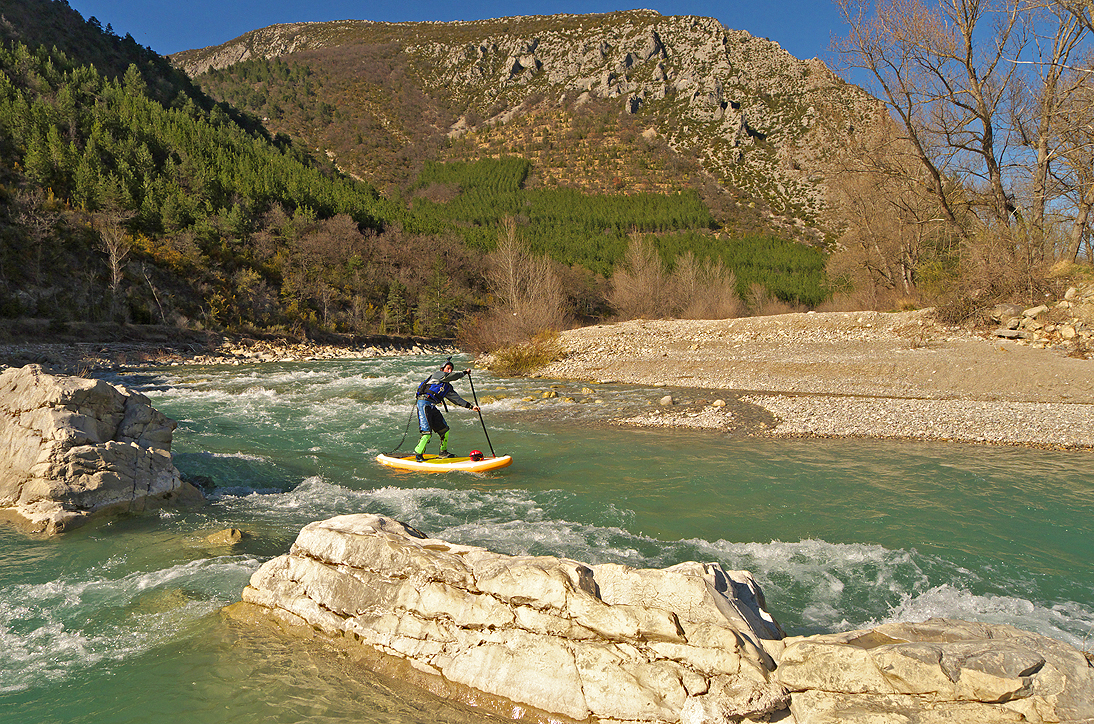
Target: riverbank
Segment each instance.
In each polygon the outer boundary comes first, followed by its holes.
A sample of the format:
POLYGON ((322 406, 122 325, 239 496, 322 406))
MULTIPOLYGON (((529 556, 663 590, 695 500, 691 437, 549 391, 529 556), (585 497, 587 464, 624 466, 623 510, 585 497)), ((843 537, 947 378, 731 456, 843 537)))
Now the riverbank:
POLYGON ((926 310, 896 313, 859 312, 794 314, 724 320, 641 320, 569 330, 559 336, 564 356, 536 373, 545 378, 662 386, 704 391, 711 402, 685 410, 666 404, 641 415, 617 419, 619 423, 640 426, 727 429, 734 427, 734 405, 721 406, 718 399, 731 397, 767 411, 775 420, 752 433, 780 437, 848 437, 937 440, 1083 449, 1094 449, 1094 362, 1073 352, 1083 347, 998 337, 995 330, 977 330, 941 325, 926 310))
MULTIPOLYGON (((607 384, 616 383, 670 388, 684 404, 660 405, 638 414, 623 413, 613 423, 642 427, 705 429, 780 437, 847 437, 948 441, 1094 450, 1094 360, 1085 358, 1094 344, 1087 329, 1071 337, 1007 338, 998 335, 1002 328, 974 329, 941 325, 925 310, 897 313, 857 312, 791 314, 723 320, 639 320, 567 330, 560 335, 563 358, 537 371, 536 377, 607 384)), ((0 369, 35 363, 55 372, 84 375, 101 371, 190 364, 221 365, 368 358, 412 354, 453 354, 459 351, 449 340, 381 336, 347 337, 318 341, 174 332, 148 328, 120 327, 94 341, 73 337, 54 342, 49 334, 0 343, 0 369)))
POLYGON ((154 326, 122 325, 85 325, 78 329, 19 329, 0 337, 0 370, 39 363, 49 372, 78 375, 135 368, 191 364, 208 365, 238 365, 259 363, 368 358, 412 354, 454 354, 459 351, 450 340, 419 337, 402 337, 387 335, 333 335, 317 340, 269 336, 225 335, 154 326))

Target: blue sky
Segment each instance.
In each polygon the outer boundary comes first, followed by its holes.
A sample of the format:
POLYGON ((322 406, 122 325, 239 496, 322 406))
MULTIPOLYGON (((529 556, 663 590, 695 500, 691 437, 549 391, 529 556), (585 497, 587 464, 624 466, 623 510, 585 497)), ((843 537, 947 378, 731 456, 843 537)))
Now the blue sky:
POLYGON ((535 0, 505 3, 494 0, 417 0, 410 2, 368 0, 353 2, 346 0, 190 0, 186 2, 155 0, 69 0, 69 4, 86 18, 94 16, 105 26, 109 23, 119 35, 131 34, 138 42, 162 54, 219 44, 254 29, 282 22, 358 19, 390 22, 472 20, 518 15, 545 15, 561 13, 599 13, 640 7, 655 10, 665 15, 698 15, 715 17, 729 28, 745 30, 756 36, 769 38, 797 57, 807 59, 818 55, 827 61, 832 35, 842 33, 842 24, 836 6, 829 0, 752 0, 748 2, 706 2, 699 0, 676 0, 623 2, 569 2, 565 0, 535 0))

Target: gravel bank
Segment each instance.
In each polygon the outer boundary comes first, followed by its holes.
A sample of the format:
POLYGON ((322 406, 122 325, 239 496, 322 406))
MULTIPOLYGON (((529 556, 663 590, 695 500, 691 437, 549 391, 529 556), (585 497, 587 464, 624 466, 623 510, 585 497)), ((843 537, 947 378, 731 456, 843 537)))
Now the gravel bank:
MULTIPOLYGON (((690 388, 761 408, 772 415, 774 425, 758 424, 749 433, 790 437, 810 436, 915 439, 1094 449, 1094 361, 1066 356, 1059 350, 1035 348, 962 329, 940 326, 924 311, 894 313, 812 313, 726 320, 642 320, 570 330, 560 336, 566 357, 539 371, 540 377, 690 388)), ((644 426, 732 429, 735 413, 731 407, 679 410, 664 408, 618 422, 644 426)))
POLYGON ((230 340, 218 337, 206 344, 148 343, 0 343, 0 369, 38 363, 51 372, 63 374, 85 375, 106 370, 133 369, 194 364, 203 365, 240 365, 279 362, 297 362, 340 359, 361 359, 390 356, 458 353, 458 348, 444 342, 413 339, 390 338, 357 344, 330 344, 247 339, 230 340))

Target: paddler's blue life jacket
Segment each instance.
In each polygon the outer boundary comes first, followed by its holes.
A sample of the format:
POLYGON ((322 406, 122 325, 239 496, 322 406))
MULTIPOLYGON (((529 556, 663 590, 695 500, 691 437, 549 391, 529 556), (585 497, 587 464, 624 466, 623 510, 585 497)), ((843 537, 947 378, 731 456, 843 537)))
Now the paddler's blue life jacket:
POLYGON ((458 406, 470 409, 472 405, 457 394, 449 381, 459 379, 465 375, 465 370, 445 374, 443 369, 434 372, 419 384, 416 393, 416 400, 425 400, 434 405, 441 404, 447 400, 458 406))
POLYGON ((439 404, 452 391, 452 387, 448 382, 437 380, 433 375, 429 375, 419 386, 416 393, 416 399, 427 399, 434 404, 439 404))

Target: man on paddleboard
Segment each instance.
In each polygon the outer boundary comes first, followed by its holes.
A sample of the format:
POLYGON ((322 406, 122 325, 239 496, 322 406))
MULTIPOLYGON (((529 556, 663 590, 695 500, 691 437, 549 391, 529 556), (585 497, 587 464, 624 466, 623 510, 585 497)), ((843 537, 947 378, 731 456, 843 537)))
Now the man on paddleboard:
POLYGON ((455 372, 450 357, 442 366, 419 385, 416 394, 416 399, 421 437, 415 449, 415 457, 418 462, 424 461, 423 454, 433 432, 440 434, 440 459, 454 457, 448 450, 449 427, 436 406, 446 400, 464 408, 478 411, 479 407, 471 404, 457 394, 450 383, 468 374, 470 370, 455 372))

